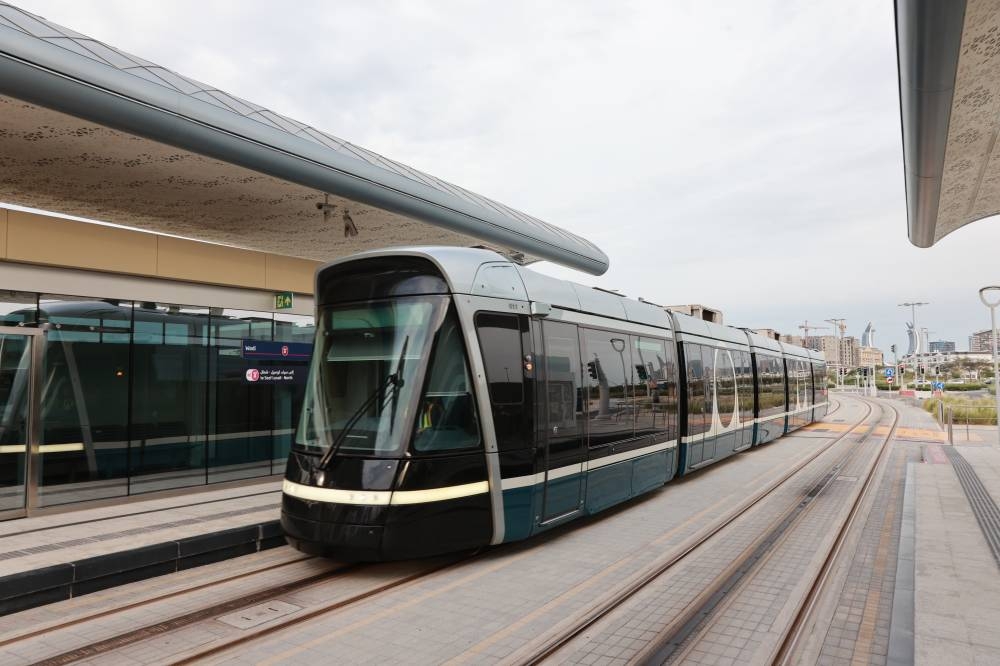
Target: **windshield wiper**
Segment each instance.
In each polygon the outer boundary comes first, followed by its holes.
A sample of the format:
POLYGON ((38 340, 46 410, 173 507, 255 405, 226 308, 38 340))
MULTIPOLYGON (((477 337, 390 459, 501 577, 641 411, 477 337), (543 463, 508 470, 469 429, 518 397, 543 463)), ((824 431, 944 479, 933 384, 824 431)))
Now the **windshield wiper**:
MULTIPOLYGON (((337 452, 357 422, 378 399, 382 392, 391 385, 391 395, 393 399, 393 416, 395 411, 395 398, 404 383, 402 372, 405 354, 408 346, 409 336, 407 335, 402 346, 401 353, 395 371, 388 375, 353 413, 335 440, 317 463, 316 469, 324 470, 337 452)), ((387 395, 386 400, 391 396, 387 395)))

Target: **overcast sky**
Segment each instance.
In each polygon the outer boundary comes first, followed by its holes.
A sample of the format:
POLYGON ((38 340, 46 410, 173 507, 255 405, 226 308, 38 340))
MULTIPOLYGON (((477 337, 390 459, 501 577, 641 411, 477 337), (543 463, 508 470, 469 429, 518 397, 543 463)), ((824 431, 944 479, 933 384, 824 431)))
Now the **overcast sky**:
POLYGON ((601 279, 546 265, 543 271, 667 304, 698 302, 724 310, 726 323, 797 333, 797 324, 844 316, 854 336, 873 320, 879 347, 905 343, 903 300, 931 301, 918 311, 918 324, 965 349, 969 332, 989 327, 988 311, 977 300, 978 287, 1000 281, 1000 226, 995 219, 974 224, 924 251, 907 242, 892 2, 872 0, 812 2, 504 2, 282 2, 15 0, 24 9, 560 225, 593 240, 611 257, 611 269, 601 279))

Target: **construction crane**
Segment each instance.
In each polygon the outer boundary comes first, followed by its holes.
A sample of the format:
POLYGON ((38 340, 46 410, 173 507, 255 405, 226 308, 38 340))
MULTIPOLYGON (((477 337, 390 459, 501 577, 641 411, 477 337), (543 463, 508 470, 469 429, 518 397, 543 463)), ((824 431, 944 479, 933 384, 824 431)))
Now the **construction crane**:
POLYGON ((804 330, 803 336, 805 344, 808 346, 808 338, 810 337, 809 332, 812 330, 824 330, 830 327, 815 325, 810 325, 807 319, 803 324, 798 325, 798 328, 804 330))

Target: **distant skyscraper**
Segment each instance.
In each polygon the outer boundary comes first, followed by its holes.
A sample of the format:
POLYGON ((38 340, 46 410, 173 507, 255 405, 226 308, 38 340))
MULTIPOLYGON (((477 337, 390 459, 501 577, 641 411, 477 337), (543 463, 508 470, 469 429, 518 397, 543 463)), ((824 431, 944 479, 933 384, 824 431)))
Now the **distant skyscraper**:
POLYGON ((956 343, 953 341, 938 340, 929 342, 929 351, 932 353, 939 352, 943 353, 954 352, 956 349, 956 343))
POLYGON ((869 322, 863 333, 861 340, 861 347, 875 347, 875 342, 874 338, 875 330, 871 321, 869 322))
POLYGON ((989 328, 972 334, 969 338, 969 351, 975 353, 992 353, 992 334, 989 328))

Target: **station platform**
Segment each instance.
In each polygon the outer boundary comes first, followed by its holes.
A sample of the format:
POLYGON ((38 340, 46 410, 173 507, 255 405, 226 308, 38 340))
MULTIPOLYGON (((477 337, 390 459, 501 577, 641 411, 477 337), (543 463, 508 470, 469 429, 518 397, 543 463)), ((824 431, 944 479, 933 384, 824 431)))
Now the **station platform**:
POLYGON ((280 481, 270 478, 265 481, 217 489, 198 488, 188 493, 150 499, 128 498, 121 503, 0 522, 0 616, 57 601, 274 547, 285 543, 279 525, 280 481))

